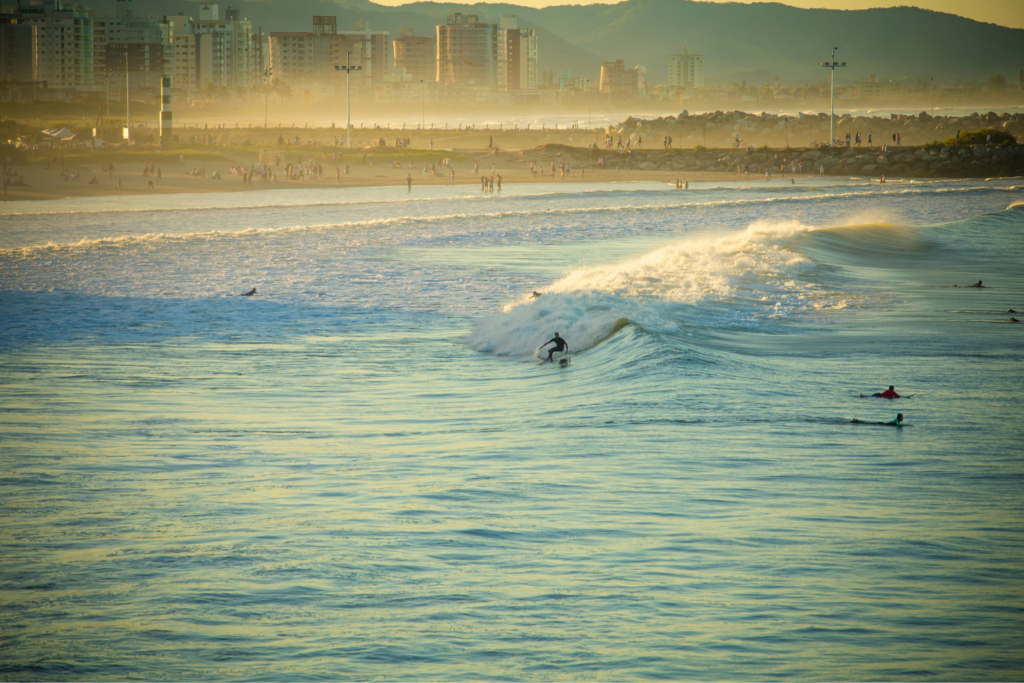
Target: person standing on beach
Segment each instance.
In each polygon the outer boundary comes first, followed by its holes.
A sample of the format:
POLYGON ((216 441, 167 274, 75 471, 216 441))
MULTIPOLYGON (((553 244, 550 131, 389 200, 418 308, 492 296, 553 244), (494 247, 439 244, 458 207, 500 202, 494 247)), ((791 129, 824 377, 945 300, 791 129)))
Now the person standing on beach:
POLYGON ((407 174, 407 181, 408 191, 411 192, 411 187, 412 183, 411 174, 407 174))

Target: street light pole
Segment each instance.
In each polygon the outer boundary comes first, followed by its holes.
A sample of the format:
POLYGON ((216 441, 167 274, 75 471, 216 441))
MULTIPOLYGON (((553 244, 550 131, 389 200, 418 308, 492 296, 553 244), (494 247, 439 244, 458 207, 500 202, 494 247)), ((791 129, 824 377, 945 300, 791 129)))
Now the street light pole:
POLYGON ((426 82, 421 79, 421 103, 422 107, 421 114, 421 130, 425 130, 425 109, 426 87, 426 82))
POLYGON ((128 134, 127 135, 127 140, 128 148, 130 149, 131 142, 130 119, 130 78, 128 49, 126 45, 126 121, 128 134))
POLYGON ((834 129, 834 82, 835 68, 847 66, 845 62, 840 63, 835 61, 835 53, 838 47, 834 47, 832 53, 832 57, 830 62, 820 62, 819 66, 831 69, 830 107, 830 146, 834 146, 835 142, 834 129))
POLYGON ((352 145, 351 137, 352 133, 351 124, 351 102, 350 81, 351 71, 361 71, 363 66, 351 66, 351 51, 347 52, 347 59, 346 66, 335 66, 335 71, 345 71, 347 78, 346 93, 348 114, 347 115, 347 131, 346 142, 347 148, 351 149, 352 145))
POLYGON ((265 131, 268 127, 268 119, 269 99, 270 77, 272 74, 272 70, 265 67, 264 72, 265 105, 265 131))
MULTIPOLYGON (((592 122, 592 96, 588 100, 588 127, 593 131, 592 122)), ((589 86, 590 80, 586 78, 586 90, 589 91, 589 86)))

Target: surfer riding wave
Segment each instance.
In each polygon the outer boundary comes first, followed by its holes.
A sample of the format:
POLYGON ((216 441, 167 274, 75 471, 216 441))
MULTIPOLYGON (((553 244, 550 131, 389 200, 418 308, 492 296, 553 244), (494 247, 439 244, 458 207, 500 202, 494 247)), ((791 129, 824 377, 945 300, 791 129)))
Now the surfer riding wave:
POLYGON ((550 349, 546 360, 550 362, 555 352, 560 352, 564 353, 568 351, 568 345, 563 338, 561 338, 558 332, 554 332, 553 338, 547 342, 540 346, 540 350, 551 343, 555 345, 550 349))

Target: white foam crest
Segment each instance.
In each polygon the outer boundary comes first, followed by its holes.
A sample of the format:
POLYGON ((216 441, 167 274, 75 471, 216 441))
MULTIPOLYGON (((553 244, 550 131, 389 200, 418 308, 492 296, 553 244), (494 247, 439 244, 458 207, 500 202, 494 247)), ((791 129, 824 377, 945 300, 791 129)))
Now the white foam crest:
POLYGON ((459 220, 502 219, 500 218, 586 214, 600 214, 642 211, 672 211, 688 208, 704 208, 831 200, 887 195, 928 194, 939 192, 1014 191, 1024 189, 1024 185, 1002 188, 988 188, 980 187, 919 190, 905 189, 884 191, 846 192, 714 201, 596 207, 575 207, 555 209, 498 211, 494 212, 463 212, 445 215, 425 216, 407 216, 329 224, 304 225, 279 228, 252 228, 236 231, 216 230, 178 234, 152 233, 95 239, 84 238, 75 243, 57 243, 0 249, 0 256, 27 256, 61 250, 130 245, 161 240, 182 240, 242 237, 307 230, 350 229, 417 223, 441 223, 459 220))
POLYGON ((690 322, 725 322, 747 326, 759 319, 788 316, 794 309, 840 309, 847 305, 846 300, 824 295, 813 284, 801 282, 800 271, 813 264, 805 257, 785 247, 792 238, 815 228, 793 221, 780 223, 756 222, 743 232, 723 238, 676 243, 620 264, 574 270, 542 291, 539 299, 524 297, 505 306, 503 312, 480 322, 466 340, 472 348, 499 355, 524 356, 532 353, 557 330, 575 350, 587 349, 601 342, 628 321, 656 331, 673 331, 690 322))

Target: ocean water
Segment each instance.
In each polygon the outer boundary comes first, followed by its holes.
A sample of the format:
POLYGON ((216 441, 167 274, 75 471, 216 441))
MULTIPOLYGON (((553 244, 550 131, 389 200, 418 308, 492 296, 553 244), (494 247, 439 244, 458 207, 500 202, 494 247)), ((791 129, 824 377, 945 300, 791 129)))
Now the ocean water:
POLYGON ((656 183, 523 185, 489 196, 466 187, 353 189, 74 200, 3 205, 0 221, 0 672, 2 680, 613 680, 668 679, 1020 680, 1024 675, 1024 402, 1024 331, 1005 310, 1024 310, 1024 182, 1016 180, 907 182, 805 180, 695 184, 686 192, 656 183), (570 355, 542 364, 534 353, 556 330, 569 341, 570 355), (892 384, 907 398, 861 398, 892 384), (903 412, 904 428, 850 422, 886 422, 903 412))

